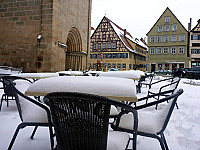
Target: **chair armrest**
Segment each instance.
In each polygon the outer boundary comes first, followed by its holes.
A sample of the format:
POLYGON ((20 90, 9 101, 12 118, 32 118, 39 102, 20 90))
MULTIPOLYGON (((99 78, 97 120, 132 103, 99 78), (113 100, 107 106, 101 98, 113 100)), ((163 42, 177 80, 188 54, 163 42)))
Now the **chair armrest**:
POLYGON ((166 101, 174 97, 181 95, 183 93, 183 89, 179 89, 178 93, 177 91, 176 93, 164 98, 157 101, 155 101, 145 104, 138 106, 135 107, 136 111, 137 110, 145 108, 158 104, 166 101))
POLYGON ((156 82, 151 83, 151 85, 159 83, 163 81, 165 81, 173 79, 173 76, 172 78, 168 78, 166 79, 160 80, 156 82))

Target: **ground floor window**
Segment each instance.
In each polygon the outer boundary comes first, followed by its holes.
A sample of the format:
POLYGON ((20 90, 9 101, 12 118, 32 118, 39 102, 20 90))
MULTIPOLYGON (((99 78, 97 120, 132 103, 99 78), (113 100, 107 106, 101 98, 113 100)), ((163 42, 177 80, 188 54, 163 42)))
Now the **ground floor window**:
POLYGON ((126 64, 124 64, 126 63, 122 64, 122 69, 126 69, 126 64))
POLYGON ((129 64, 129 69, 132 69, 132 64, 129 64))
POLYGON ((116 64, 114 62, 112 65, 112 68, 116 68, 116 64))
POLYGON ((118 63, 117 66, 118 69, 121 69, 121 63, 118 63))
POLYGON ((165 70, 169 70, 169 64, 165 64, 165 70))
POLYGON ((158 70, 161 70, 162 68, 162 64, 158 64, 158 70))

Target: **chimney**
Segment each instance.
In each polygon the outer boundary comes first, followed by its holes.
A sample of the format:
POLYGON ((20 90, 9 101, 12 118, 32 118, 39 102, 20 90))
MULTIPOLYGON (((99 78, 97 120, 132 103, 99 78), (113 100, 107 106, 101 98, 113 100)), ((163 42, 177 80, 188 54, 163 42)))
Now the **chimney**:
POLYGON ((192 30, 191 29, 192 23, 192 18, 190 18, 190 23, 188 23, 188 31, 192 30))

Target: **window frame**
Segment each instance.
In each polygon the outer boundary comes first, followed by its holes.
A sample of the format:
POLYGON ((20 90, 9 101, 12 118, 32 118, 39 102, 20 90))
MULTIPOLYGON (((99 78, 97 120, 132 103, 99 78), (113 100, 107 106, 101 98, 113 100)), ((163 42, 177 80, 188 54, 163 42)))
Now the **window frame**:
POLYGON ((168 41, 169 43, 169 35, 164 35, 163 38, 163 42, 167 43, 168 41), (167 41, 165 40, 166 38, 167 36, 167 41))
POLYGON ((176 54, 176 47, 171 47, 171 54, 176 54), (175 48, 175 50, 172 49, 175 48))
POLYGON ((150 53, 151 55, 154 54, 155 54, 155 47, 151 47, 150 49, 150 53), (152 52, 153 52, 154 53, 152 53, 152 52))
POLYGON ((171 32, 172 31, 174 31, 172 32, 177 31, 177 24, 172 24, 171 32), (175 29, 173 28, 175 25, 175 29))
POLYGON ((155 43, 155 36, 151 36, 150 39, 150 43, 155 43))
POLYGON ((171 17, 167 16, 165 18, 165 23, 170 23, 170 18, 171 17))
POLYGON ((180 54, 184 54, 184 46, 179 46, 178 49, 178 53, 180 54), (182 48, 182 52, 180 52, 180 48, 182 48))
POLYGON ((157 36, 157 43, 163 43, 162 42, 162 36, 157 36), (160 38, 160 42, 159 41, 160 38))
POLYGON ((163 26, 162 25, 158 25, 158 32, 162 32, 163 30, 163 26))
POLYGON ((171 42, 177 42, 177 35, 171 35, 171 42), (172 40, 174 39, 174 36, 176 40, 172 40))
POLYGON ((170 25, 165 25, 164 30, 165 32, 169 32, 170 30, 170 25), (167 27, 169 28, 166 28, 167 27), (169 30, 166 30, 167 29, 169 30))
POLYGON ((185 34, 179 34, 179 42, 184 42, 185 40, 185 34), (183 40, 181 40, 181 36, 183 36, 183 40))
POLYGON ((156 50, 156 54, 160 54, 159 55, 162 54, 162 47, 157 47, 156 50), (160 53, 159 53, 158 49, 160 49, 160 53))
POLYGON ((169 54, 169 47, 164 47, 163 50, 163 54, 169 54), (167 49, 167 51, 164 50, 167 49))

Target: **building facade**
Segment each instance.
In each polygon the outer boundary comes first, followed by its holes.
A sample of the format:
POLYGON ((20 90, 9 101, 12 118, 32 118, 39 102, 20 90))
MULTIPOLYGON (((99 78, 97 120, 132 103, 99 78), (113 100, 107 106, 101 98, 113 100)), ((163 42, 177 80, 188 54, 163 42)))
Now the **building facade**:
POLYGON ((149 53, 148 62, 149 66, 148 71, 151 72, 156 71, 161 69, 170 70, 174 70, 175 68, 184 67, 189 67, 189 55, 188 36, 188 32, 185 28, 172 12, 168 7, 166 9, 154 25, 147 34, 148 38, 148 43, 149 53))
POLYGON ((24 72, 52 72, 71 69, 74 70, 85 70, 89 68, 89 51, 91 11, 91 0, 72 0, 74 1, 67 0, 63 1, 57 0, 17 0, 0 0, 0 66, 24 67, 24 72))
POLYGON ((146 71, 147 46, 140 40, 133 39, 130 33, 123 29, 106 17, 104 16, 100 23, 94 32, 91 37, 90 59, 90 69, 93 70, 100 70, 107 71, 112 68, 116 68, 120 70, 127 70, 136 69, 146 71))
POLYGON ((200 19, 199 19, 197 24, 190 32, 190 67, 199 66, 200 66, 200 19))

